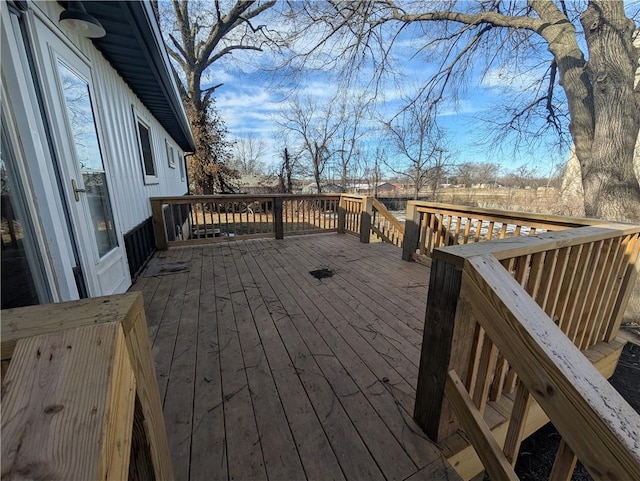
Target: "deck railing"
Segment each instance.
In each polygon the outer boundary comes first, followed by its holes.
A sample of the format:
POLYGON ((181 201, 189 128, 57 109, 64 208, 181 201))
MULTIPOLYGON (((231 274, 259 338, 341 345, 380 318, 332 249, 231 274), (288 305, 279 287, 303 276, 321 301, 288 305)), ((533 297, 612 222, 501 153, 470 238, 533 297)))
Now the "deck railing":
POLYGON ((396 246, 402 248, 404 238, 405 228, 404 224, 397 219, 394 215, 390 213, 382 203, 377 198, 372 198, 372 219, 370 228, 372 235, 385 242, 396 246))
POLYGON ((410 200, 407 204, 405 241, 403 249, 403 260, 419 260, 431 257, 435 248, 446 246, 482 242, 490 240, 530 235, 540 232, 561 230, 589 225, 596 225, 602 222, 592 219, 588 219, 485 209, 453 205, 441 204, 410 200))
MULTIPOLYGON (((151 199, 156 247, 162 251, 171 245, 193 244, 259 237, 274 237, 281 239, 285 235, 338 231, 341 223, 340 194, 302 195, 282 195, 229 195, 156 197, 151 199)), ((348 231, 353 225, 347 223, 348 231)), ((349 204, 354 210, 358 206, 349 204)))
POLYGON ((399 221, 376 199, 370 196, 350 194, 292 195, 277 194, 273 195, 235 195, 156 197, 151 199, 154 229, 157 249, 164 250, 173 245, 195 244, 260 237, 274 237, 280 240, 286 235, 326 232, 348 233, 359 237, 361 242, 368 243, 372 236, 401 248, 404 236, 404 225, 399 221))
POLYGON ((516 479, 512 469, 534 400, 558 429, 563 439, 553 475, 572 473, 576 455, 596 479, 640 479, 640 457, 636 437, 640 430, 640 418, 606 381, 580 351, 614 341, 637 274, 637 260, 640 247, 640 227, 620 224, 602 224, 499 241, 449 247, 434 250, 414 418, 432 438, 440 443, 456 433, 460 423, 492 479, 516 479), (512 393, 513 402, 508 426, 501 439, 495 439, 483 417, 488 403, 507 393, 512 393))

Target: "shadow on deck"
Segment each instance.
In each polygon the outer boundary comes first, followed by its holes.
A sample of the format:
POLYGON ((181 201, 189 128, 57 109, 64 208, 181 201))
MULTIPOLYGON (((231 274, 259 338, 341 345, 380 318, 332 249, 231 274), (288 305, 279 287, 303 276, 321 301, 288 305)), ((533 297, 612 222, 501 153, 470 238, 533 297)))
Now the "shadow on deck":
POLYGON ((133 289, 143 292, 176 479, 459 479, 438 449, 412 420, 429 275, 428 267, 401 261, 399 248, 386 244, 361 244, 351 236, 325 234, 280 240, 262 239, 179 248, 157 253, 133 289), (333 270, 334 276, 319 280, 308 273, 321 268, 333 270))

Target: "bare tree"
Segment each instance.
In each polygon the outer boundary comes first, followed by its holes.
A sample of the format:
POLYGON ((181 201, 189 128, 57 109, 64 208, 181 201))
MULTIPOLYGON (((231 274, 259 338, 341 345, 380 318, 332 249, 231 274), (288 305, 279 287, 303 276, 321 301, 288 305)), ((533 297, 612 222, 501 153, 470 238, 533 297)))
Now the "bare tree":
POLYGON ((232 165, 241 175, 255 175, 265 173, 265 165, 262 159, 266 152, 266 144, 263 138, 257 136, 252 132, 243 132, 238 136, 233 145, 232 154, 232 165))
POLYGON ((500 171, 500 164, 489 162, 466 162, 461 164, 456 165, 455 174, 458 180, 458 183, 462 184, 466 187, 471 187, 475 184, 484 185, 491 184, 491 183, 495 184, 500 171))
POLYGON ((566 127, 562 108, 566 108, 569 132, 580 164, 585 196, 585 211, 588 216, 624 220, 640 221, 640 186, 633 170, 633 151, 640 127, 640 92, 634 92, 633 85, 640 52, 632 44, 637 26, 626 16, 623 0, 590 0, 578 3, 561 0, 529 0, 525 2, 493 0, 478 0, 474 2, 422 1, 397 3, 392 0, 379 1, 305 2, 293 15, 310 19, 317 28, 326 27, 320 41, 297 58, 303 60, 327 44, 334 49, 339 49, 351 67, 359 68, 369 59, 378 72, 385 72, 394 42, 407 31, 413 32, 416 55, 434 54, 441 62, 437 73, 429 78, 417 99, 427 99, 435 109, 448 92, 455 91, 467 72, 473 72, 477 63, 484 62, 485 72, 500 66, 507 72, 525 65, 528 58, 546 56, 546 69, 541 65, 527 65, 530 74, 542 73, 535 88, 526 89, 530 99, 521 98, 510 110, 511 119, 504 127, 525 131, 523 127, 528 121, 562 132, 566 127))
POLYGON ((229 155, 228 145, 224 144, 225 127, 215 112, 213 94, 222 84, 207 85, 205 73, 219 60, 241 50, 261 51, 264 45, 272 41, 263 25, 254 24, 255 18, 275 5, 275 1, 238 1, 230 3, 224 12, 220 1, 206 2, 195 0, 172 0, 170 5, 154 2, 156 11, 164 26, 168 53, 182 72, 179 86, 196 142, 196 153, 188 158, 189 176, 197 193, 210 193, 216 190, 228 190, 230 186, 227 180, 232 171, 225 165, 229 155))
POLYGON ((285 193, 291 194, 293 191, 293 184, 292 179, 293 171, 295 167, 295 158, 291 158, 287 148, 285 146, 283 154, 283 159, 278 176, 279 178, 280 192, 285 193))
POLYGON ((322 178, 328 162, 333 152, 332 147, 334 136, 340 125, 340 120, 335 114, 335 104, 330 100, 323 104, 316 99, 309 97, 294 96, 289 108, 282 112, 282 117, 279 123, 287 131, 291 133, 296 142, 301 144, 301 152, 309 163, 314 179, 318 193, 322 192, 322 178))
POLYGON ((422 103, 411 102, 394 119, 384 124, 391 149, 397 156, 385 161, 387 167, 396 174, 408 178, 414 189, 413 198, 418 199, 420 191, 429 184, 437 187, 439 178, 441 178, 444 167, 443 159, 444 145, 444 136, 434 119, 430 110, 422 103), (397 161, 398 158, 405 161, 397 161))
POLYGON ((365 118, 369 104, 364 95, 351 95, 345 90, 340 93, 339 97, 337 119, 339 120, 335 134, 335 140, 336 154, 340 175, 340 184, 344 192, 347 192, 349 178, 354 179, 358 169, 356 164, 360 156, 361 143, 367 132, 364 125, 365 118))

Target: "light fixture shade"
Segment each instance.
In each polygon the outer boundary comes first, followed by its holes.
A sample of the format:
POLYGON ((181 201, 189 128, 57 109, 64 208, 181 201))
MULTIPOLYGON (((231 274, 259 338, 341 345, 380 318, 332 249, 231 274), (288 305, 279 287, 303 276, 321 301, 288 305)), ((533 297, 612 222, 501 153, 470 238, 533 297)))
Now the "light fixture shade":
POLYGON ((106 31, 100 22, 94 17, 86 12, 86 11, 81 1, 69 1, 67 9, 60 14, 59 19, 60 26, 77 34, 89 38, 100 38, 106 36, 106 31))

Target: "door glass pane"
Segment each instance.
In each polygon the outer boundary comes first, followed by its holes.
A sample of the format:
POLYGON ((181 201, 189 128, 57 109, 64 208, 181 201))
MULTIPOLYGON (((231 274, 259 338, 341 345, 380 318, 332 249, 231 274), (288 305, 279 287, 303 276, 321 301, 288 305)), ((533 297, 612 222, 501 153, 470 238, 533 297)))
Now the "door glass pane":
POLYGON ((58 60, 58 70, 60 75, 65 103, 78 162, 82 173, 84 186, 86 195, 91 216, 91 227, 94 232, 100 258, 118 245, 102 158, 100 151, 94 115, 91 103, 89 87, 86 81, 80 77, 63 63, 58 60))
POLYGON ((28 254, 33 249, 29 249, 30 233, 23 214, 25 211, 18 195, 16 180, 9 162, 7 147, 3 138, 2 147, 0 154, 1 197, 0 203, 1 217, 1 305, 2 309, 38 304, 39 299, 30 264, 38 265, 35 259, 28 254))

